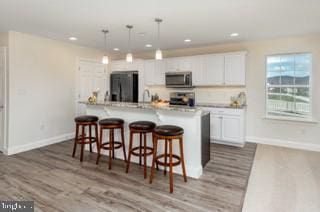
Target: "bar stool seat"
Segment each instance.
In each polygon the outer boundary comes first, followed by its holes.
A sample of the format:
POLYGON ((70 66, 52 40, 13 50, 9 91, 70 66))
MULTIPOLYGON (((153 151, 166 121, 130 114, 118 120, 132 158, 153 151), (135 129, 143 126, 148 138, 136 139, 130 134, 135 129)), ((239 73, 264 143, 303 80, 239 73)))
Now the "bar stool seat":
POLYGON ((135 121, 137 122, 133 122, 129 124, 129 128, 131 129, 138 130, 145 130, 152 131, 156 126, 156 124, 152 122, 148 121, 135 121))
POLYGON ((184 131, 181 127, 173 125, 160 125, 155 128, 153 132, 153 149, 154 147, 150 179, 151 184, 153 179, 155 165, 160 165, 164 166, 164 173, 166 176, 166 170, 169 166, 170 182, 170 192, 173 193, 173 167, 181 164, 183 177, 185 182, 187 182, 187 178, 184 160, 183 145, 183 137, 184 131), (157 148, 159 140, 164 140, 165 147, 164 148, 164 154, 157 155, 157 148), (180 155, 173 154, 173 140, 178 140, 179 142, 180 155), (169 145, 169 151, 167 150, 169 145))
POLYGON ((100 119, 96 116, 90 115, 81 115, 83 116, 79 116, 74 119, 76 123, 77 122, 96 122, 100 119))
POLYGON ((119 118, 106 118, 108 119, 103 119, 99 121, 99 125, 120 125, 124 123, 124 120, 119 118))
POLYGON ((175 136, 182 135, 184 132, 183 128, 179 127, 180 126, 170 125, 163 125, 159 126, 154 129, 154 133, 165 136, 175 136))
POLYGON ((147 156, 152 155, 153 155, 153 147, 147 146, 147 142, 146 135, 148 133, 152 133, 154 128, 156 127, 156 124, 152 122, 148 121, 137 121, 129 124, 130 132, 129 150, 128 161, 126 171, 126 173, 128 173, 130 164, 131 156, 132 155, 139 157, 139 165, 142 165, 142 156, 144 160, 144 178, 147 178, 147 156), (140 145, 133 148, 133 135, 135 134, 139 134, 140 136, 140 145), (143 140, 143 145, 142 143, 143 140))

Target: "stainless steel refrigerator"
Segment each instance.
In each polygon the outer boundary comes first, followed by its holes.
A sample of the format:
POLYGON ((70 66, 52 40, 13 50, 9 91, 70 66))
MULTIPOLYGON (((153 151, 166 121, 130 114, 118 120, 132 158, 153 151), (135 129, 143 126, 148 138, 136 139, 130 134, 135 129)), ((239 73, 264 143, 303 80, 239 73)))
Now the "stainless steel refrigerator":
POLYGON ((111 73, 110 82, 111 89, 110 87, 111 94, 111 101, 130 102, 138 102, 138 84, 138 71, 116 71, 111 73))

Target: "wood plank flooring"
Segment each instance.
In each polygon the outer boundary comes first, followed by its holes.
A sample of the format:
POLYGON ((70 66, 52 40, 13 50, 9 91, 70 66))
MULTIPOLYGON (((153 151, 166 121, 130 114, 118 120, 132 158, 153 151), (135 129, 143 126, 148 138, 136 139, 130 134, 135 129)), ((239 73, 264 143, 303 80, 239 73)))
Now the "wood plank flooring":
POLYGON ((247 143, 244 148, 230 147, 211 143, 211 160, 207 165, 201 178, 197 180, 189 177, 187 183, 183 182, 182 176, 174 174, 174 194, 169 194, 169 176, 164 176, 162 170, 156 173, 153 184, 149 184, 143 177, 143 167, 132 163, 129 174, 125 174, 125 163, 120 160, 113 160, 113 168, 110 172, 107 167, 107 156, 102 156, 99 166, 95 166, 96 154, 85 152, 84 163, 79 162, 79 151, 75 158, 71 158, 72 148, 72 142, 68 141, 12 156, 0 155, 0 200, 35 200, 35 211, 82 211, 86 212, 91 211, 206 211, 237 212, 241 211, 257 144, 247 143))

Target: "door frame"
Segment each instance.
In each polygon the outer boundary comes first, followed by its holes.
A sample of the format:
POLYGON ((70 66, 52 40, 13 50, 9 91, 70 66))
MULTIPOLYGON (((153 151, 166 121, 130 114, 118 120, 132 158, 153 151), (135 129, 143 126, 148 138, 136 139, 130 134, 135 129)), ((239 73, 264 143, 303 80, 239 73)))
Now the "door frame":
POLYGON ((2 145, 0 142, 0 151, 4 153, 5 154, 7 154, 8 145, 7 141, 8 141, 7 137, 8 133, 7 135, 8 118, 7 120, 8 114, 8 109, 7 105, 8 95, 7 97, 8 89, 8 67, 7 65, 8 61, 7 52, 8 54, 7 47, 3 46, 0 46, 0 51, 3 51, 4 53, 4 72, 3 79, 0 79, 1 82, 3 80, 3 103, 3 120, 0 120, 0 121, 4 122, 2 123, 3 129, 3 133, 2 137, 3 141, 2 145))

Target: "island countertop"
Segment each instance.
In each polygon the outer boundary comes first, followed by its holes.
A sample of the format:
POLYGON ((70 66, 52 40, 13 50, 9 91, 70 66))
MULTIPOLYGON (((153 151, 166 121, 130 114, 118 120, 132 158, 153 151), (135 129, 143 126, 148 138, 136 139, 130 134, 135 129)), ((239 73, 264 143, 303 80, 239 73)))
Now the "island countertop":
POLYGON ((121 107, 132 108, 145 109, 164 110, 169 111, 190 112, 196 112, 202 110, 203 107, 223 108, 234 109, 244 109, 247 107, 245 106, 236 106, 238 107, 231 106, 227 104, 209 103, 197 103, 195 107, 183 106, 179 105, 175 106, 172 105, 168 106, 156 107, 152 105, 148 102, 145 103, 141 102, 137 103, 127 102, 117 102, 111 101, 103 102, 91 103, 87 101, 82 101, 79 103, 90 105, 108 106, 111 107, 121 107))
POLYGON ((87 101, 82 101, 79 103, 90 105, 95 105, 113 107, 120 107, 131 108, 146 109, 163 110, 170 111, 189 112, 196 112, 201 110, 202 109, 197 107, 179 106, 175 106, 169 105, 171 106, 156 107, 150 104, 151 103, 146 103, 138 102, 140 103, 124 102, 114 102, 110 101, 104 102, 91 103, 87 101))

